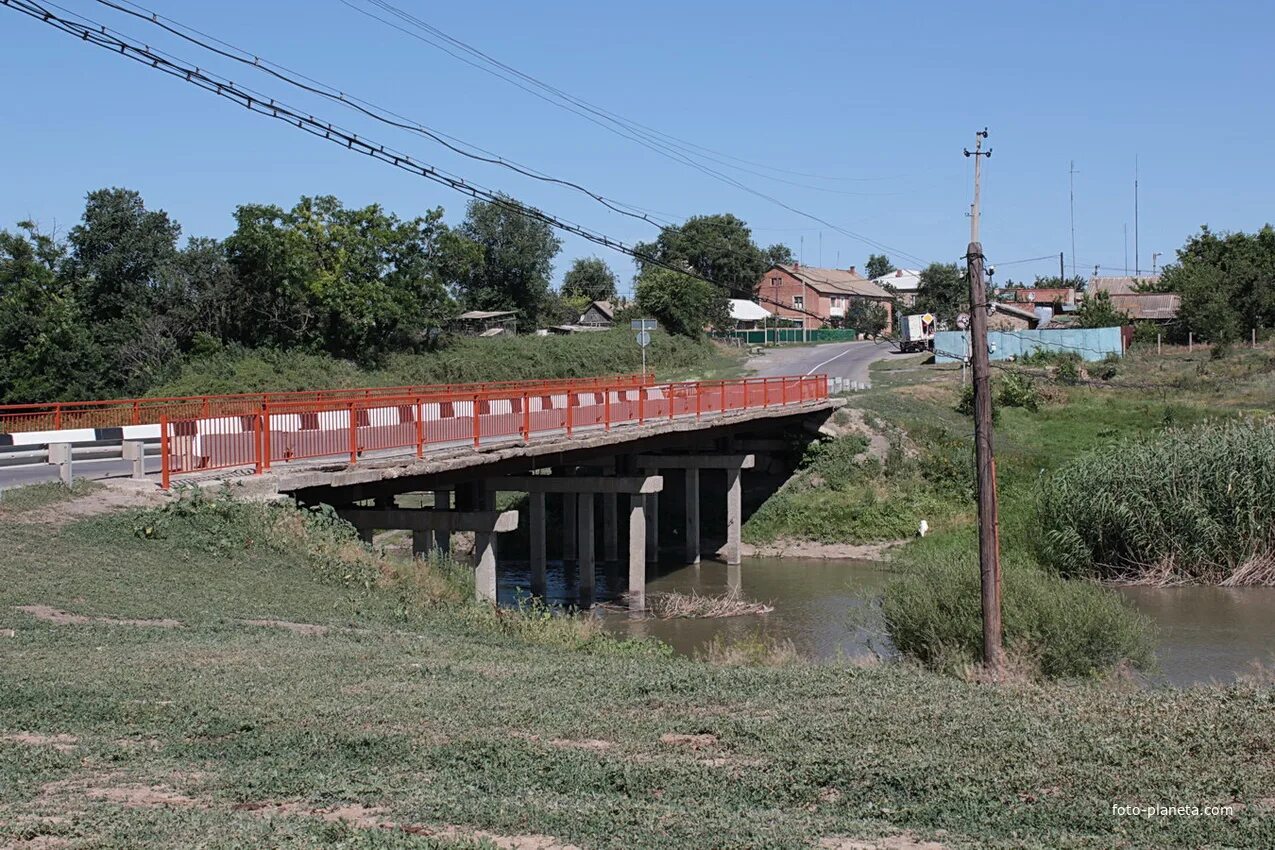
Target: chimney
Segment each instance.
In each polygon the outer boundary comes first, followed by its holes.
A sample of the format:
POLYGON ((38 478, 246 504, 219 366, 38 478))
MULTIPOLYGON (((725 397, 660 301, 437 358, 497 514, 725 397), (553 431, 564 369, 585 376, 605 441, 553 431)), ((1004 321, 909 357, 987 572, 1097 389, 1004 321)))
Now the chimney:
POLYGON ((904 275, 903 274, 902 270, 897 270, 896 268, 895 276, 897 277, 901 277, 904 275))
POLYGON ((856 274, 856 267, 852 265, 848 268, 849 273, 853 275, 856 274))

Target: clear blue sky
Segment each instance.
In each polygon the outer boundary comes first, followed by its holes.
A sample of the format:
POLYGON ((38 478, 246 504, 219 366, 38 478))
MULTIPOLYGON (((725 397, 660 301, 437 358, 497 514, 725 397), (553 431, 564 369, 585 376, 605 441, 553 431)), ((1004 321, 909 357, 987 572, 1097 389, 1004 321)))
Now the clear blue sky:
MULTIPOLYGON (((956 260, 968 241, 971 162, 960 155, 978 127, 990 126, 993 156, 985 169, 983 243, 993 264, 1065 251, 1071 269, 1067 164, 1075 160, 1076 267, 1086 275, 1099 263, 1117 273, 1125 267, 1124 224, 1133 266, 1133 171, 1139 159, 1141 267, 1161 251, 1161 265, 1204 222, 1216 229, 1256 229, 1272 217, 1275 65, 1269 58, 1275 4, 1263 2, 980 3, 924 2, 681 3, 394 2, 511 65, 615 112, 710 148, 779 168, 856 180, 792 179, 833 193, 731 172, 757 190, 924 260, 956 260)), ((6 228, 27 217, 64 231, 78 219, 88 189, 129 186, 180 221, 186 235, 226 236, 235 205, 249 201, 292 205, 301 194, 335 194, 351 206, 375 202, 405 217, 442 204, 453 223, 464 214, 462 196, 312 138, 0 7, 0 73, 6 81, 0 149, 5 166, 0 221, 6 228)), ((786 242, 810 264, 861 266, 874 248, 657 155, 331 0, 199 3, 145 0, 148 7, 437 129, 626 202, 673 216, 733 211, 752 225, 759 243, 786 242)), ((205 53, 88 0, 60 0, 64 6, 420 157, 626 241, 651 238, 651 226, 609 212, 587 198, 453 155, 426 139, 378 125, 205 53)), ((574 256, 599 254, 627 284, 634 270, 628 258, 568 237, 556 264, 559 277, 574 256)), ((1002 267, 997 279, 1055 272, 1051 260, 1002 267)))

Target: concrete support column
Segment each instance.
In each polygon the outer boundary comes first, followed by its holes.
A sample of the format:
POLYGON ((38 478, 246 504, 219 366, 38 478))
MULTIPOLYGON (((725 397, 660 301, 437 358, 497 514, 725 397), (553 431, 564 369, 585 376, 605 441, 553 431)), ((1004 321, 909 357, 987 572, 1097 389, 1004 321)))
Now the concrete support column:
POLYGON ((497 599, 496 540, 496 533, 488 531, 475 532, 475 595, 478 602, 488 601, 494 603, 497 599))
POLYGON ((529 555, 531 590, 534 595, 544 597, 547 588, 546 567, 546 543, 545 496, 544 492, 528 493, 529 507, 529 555))
POLYGON ((578 493, 564 493, 562 505, 563 523, 563 551, 562 559, 564 564, 568 561, 576 559, 577 555, 576 550, 578 534, 577 529, 578 493))
POLYGON ((645 514, 645 554, 648 562, 654 562, 658 560, 659 541, 659 497, 657 492, 646 495, 645 514))
POLYGON ((607 564, 615 564, 618 560, 618 495, 613 492, 603 493, 603 537, 604 559, 607 564))
MULTIPOLYGON (((444 530, 437 530, 433 533, 434 541, 434 548, 443 556, 450 555, 451 549, 451 532, 444 530)), ((434 510, 449 510, 451 506, 451 491, 443 489, 433 491, 434 510)))
POLYGON ((738 592, 742 590, 742 568, 740 564, 727 564, 727 586, 730 591, 738 592))
POLYGON ((629 558, 628 597, 630 610, 645 610, 646 560, 646 525, 645 508, 646 500, 644 495, 630 495, 629 518, 629 558))
POLYGON ((581 607, 592 607, 595 594, 595 565, 594 502, 593 494, 585 493, 578 496, 578 521, 577 525, 578 537, 579 595, 581 607))
POLYGON ((700 541, 700 470, 696 468, 686 468, 685 473, 685 486, 686 520, 685 532, 686 562, 690 564, 698 564, 701 558, 700 541))
POLYGON ((725 470, 726 476, 726 543, 725 547, 726 563, 730 565, 738 565, 742 562, 740 552, 742 517, 742 501, 741 470, 737 468, 729 468, 725 470))
POLYGON ((72 487, 74 482, 72 463, 73 448, 71 443, 49 443, 48 448, 48 462, 59 466, 59 478, 62 484, 68 488, 72 487))

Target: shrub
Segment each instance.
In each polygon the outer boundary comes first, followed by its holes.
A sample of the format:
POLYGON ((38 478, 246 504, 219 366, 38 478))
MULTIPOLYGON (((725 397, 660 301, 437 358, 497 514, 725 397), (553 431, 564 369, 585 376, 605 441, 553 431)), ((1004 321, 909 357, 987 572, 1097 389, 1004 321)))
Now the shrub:
POLYGON ((1104 381, 1109 381, 1115 378, 1118 373, 1120 360, 1118 356, 1113 353, 1110 353, 1096 366, 1094 371, 1098 378, 1104 381))
POLYGON ((1041 405, 1041 395, 1033 380, 1029 376, 1019 373, 1008 373, 1001 382, 999 392, 996 399, 998 404, 1007 407, 1018 407, 1033 412, 1038 411, 1041 405))
POLYGON ((1059 382, 1070 385, 1078 383, 1080 376, 1079 357, 1073 355, 1059 360, 1055 369, 1055 377, 1059 382))
MULTIPOLYGON (((1016 662, 1043 678, 1068 678, 1097 675, 1125 662, 1143 668, 1151 662, 1151 634, 1148 622, 1112 591, 1093 584, 1067 580, 1034 567, 1005 564, 1002 575, 1002 615, 1006 649, 1016 662)), ((882 607, 886 629, 899 652, 934 669, 955 673, 982 660, 982 637, 980 578, 977 564, 964 557, 951 557, 922 566, 914 566, 886 587, 882 607)))
POLYGON ((1253 583, 1264 573, 1252 567, 1275 558, 1275 421, 1267 419, 1215 422, 1184 429, 1173 428, 1151 438, 1130 439, 1071 461, 1045 481, 1039 497, 1039 523, 1044 532, 1043 560, 1065 574, 1120 579, 1253 583))
MULTIPOLYGON (((975 412, 974 395, 974 388, 972 383, 962 386, 957 403, 953 408, 956 412, 966 416, 973 417, 975 412)), ((993 422, 999 421, 999 408, 996 404, 992 404, 992 418, 993 422)))

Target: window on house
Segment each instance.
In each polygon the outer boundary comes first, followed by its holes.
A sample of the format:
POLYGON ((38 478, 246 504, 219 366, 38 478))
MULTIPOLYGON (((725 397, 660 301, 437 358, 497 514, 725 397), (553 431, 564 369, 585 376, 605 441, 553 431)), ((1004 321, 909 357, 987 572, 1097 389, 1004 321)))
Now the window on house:
POLYGON ((771 281, 772 285, 776 287, 780 286, 782 282, 782 278, 779 276, 772 276, 771 281))
POLYGON ((804 309, 804 296, 798 295, 793 297, 793 307, 796 309, 804 309))

